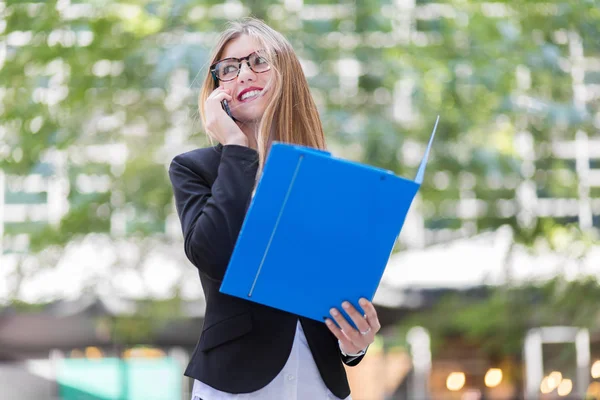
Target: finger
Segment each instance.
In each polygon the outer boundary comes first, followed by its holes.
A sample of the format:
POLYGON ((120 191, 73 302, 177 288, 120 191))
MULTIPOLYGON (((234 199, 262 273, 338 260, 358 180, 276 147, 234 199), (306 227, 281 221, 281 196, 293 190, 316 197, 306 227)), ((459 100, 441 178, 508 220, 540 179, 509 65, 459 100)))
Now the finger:
POLYGON ((209 98, 213 98, 220 95, 224 93, 228 95, 232 94, 231 93, 231 90, 220 87, 218 87, 210 93, 209 98))
POLYGON ((230 89, 217 88, 208 96, 210 97, 214 97, 224 93, 228 95, 232 94, 231 93, 230 89))
POLYGON ((337 338, 344 349, 349 349, 348 351, 352 353, 362 350, 355 345, 354 345, 350 339, 346 336, 342 330, 338 328, 336 324, 330 319, 326 318, 325 321, 327 327, 334 335, 337 338))
POLYGON ((337 339, 342 341, 346 340, 347 341, 348 340, 342 331, 331 319, 325 317, 325 321, 326 325, 329 329, 334 335, 337 339))
POLYGON ((231 101, 234 99, 230 95, 224 92, 220 92, 216 94, 208 97, 210 98, 206 99, 212 101, 212 100, 219 101, 219 102, 223 100, 231 101))
POLYGON ((348 301, 343 301, 342 306, 351 318, 354 323, 360 332, 365 332, 369 330, 370 326, 367 320, 363 316, 362 314, 358 312, 354 306, 348 301))
POLYGON ((354 344, 358 346, 362 345, 364 340, 361 334, 357 330, 353 328, 342 314, 335 308, 331 308, 330 312, 334 319, 338 324, 342 331, 354 344))
POLYGON ((360 298, 359 302, 365 313, 368 323, 371 327, 375 333, 379 331, 381 327, 378 317, 377 312, 373 304, 365 298, 360 298))

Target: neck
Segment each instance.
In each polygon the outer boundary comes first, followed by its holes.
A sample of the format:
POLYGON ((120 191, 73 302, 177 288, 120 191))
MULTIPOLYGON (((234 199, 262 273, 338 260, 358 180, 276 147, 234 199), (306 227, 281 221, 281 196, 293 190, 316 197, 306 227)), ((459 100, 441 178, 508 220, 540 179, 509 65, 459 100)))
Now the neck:
POLYGON ((257 141, 257 137, 259 122, 253 122, 239 123, 238 121, 238 125, 242 131, 248 139, 248 147, 257 150, 258 146, 257 141))

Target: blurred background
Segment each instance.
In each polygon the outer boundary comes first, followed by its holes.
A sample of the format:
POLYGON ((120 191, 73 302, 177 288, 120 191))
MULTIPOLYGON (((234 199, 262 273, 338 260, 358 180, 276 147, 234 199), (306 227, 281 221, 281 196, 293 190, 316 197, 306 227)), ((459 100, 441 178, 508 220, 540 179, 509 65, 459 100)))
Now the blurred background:
POLYGON ((0 394, 1 399, 189 399, 192 382, 181 374, 200 334, 205 306, 196 270, 186 259, 166 168, 177 153, 209 145, 198 119, 196 98, 207 69, 209 52, 226 20, 247 16, 259 17, 284 34, 297 51, 323 119, 329 147, 334 155, 391 170, 412 179, 437 115, 441 118, 426 175, 375 297, 383 328, 361 365, 348 369, 354 400, 421 399, 513 399, 600 398, 600 244, 600 0, 494 1, 363 0, 359 1, 290 0, 272 1, 49 0, 45 1, 0 1, 0 394))

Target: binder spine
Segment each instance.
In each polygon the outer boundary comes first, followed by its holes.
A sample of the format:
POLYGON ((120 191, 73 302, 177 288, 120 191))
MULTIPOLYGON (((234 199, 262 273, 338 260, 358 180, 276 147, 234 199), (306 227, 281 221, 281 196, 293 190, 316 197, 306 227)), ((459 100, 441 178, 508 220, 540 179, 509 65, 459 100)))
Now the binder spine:
POLYGON ((301 164, 304 158, 303 153, 299 157, 296 167, 289 185, 282 205, 276 220, 275 225, 272 232, 267 245, 264 252, 259 266, 252 285, 248 294, 248 297, 252 297, 253 293, 266 258, 271 245, 274 238, 280 221, 284 211, 291 192, 293 188, 295 182, 300 169, 301 164))

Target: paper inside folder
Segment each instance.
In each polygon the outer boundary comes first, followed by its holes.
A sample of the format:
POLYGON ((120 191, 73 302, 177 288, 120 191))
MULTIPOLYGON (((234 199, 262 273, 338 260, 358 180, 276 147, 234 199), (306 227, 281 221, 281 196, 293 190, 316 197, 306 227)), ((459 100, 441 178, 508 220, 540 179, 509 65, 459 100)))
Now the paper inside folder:
POLYGON ((431 149, 435 134, 440 117, 438 115, 428 144, 425 151, 424 155, 419 167, 415 180, 417 184, 421 185, 423 180, 425 170, 428 159, 429 154, 431 149))

